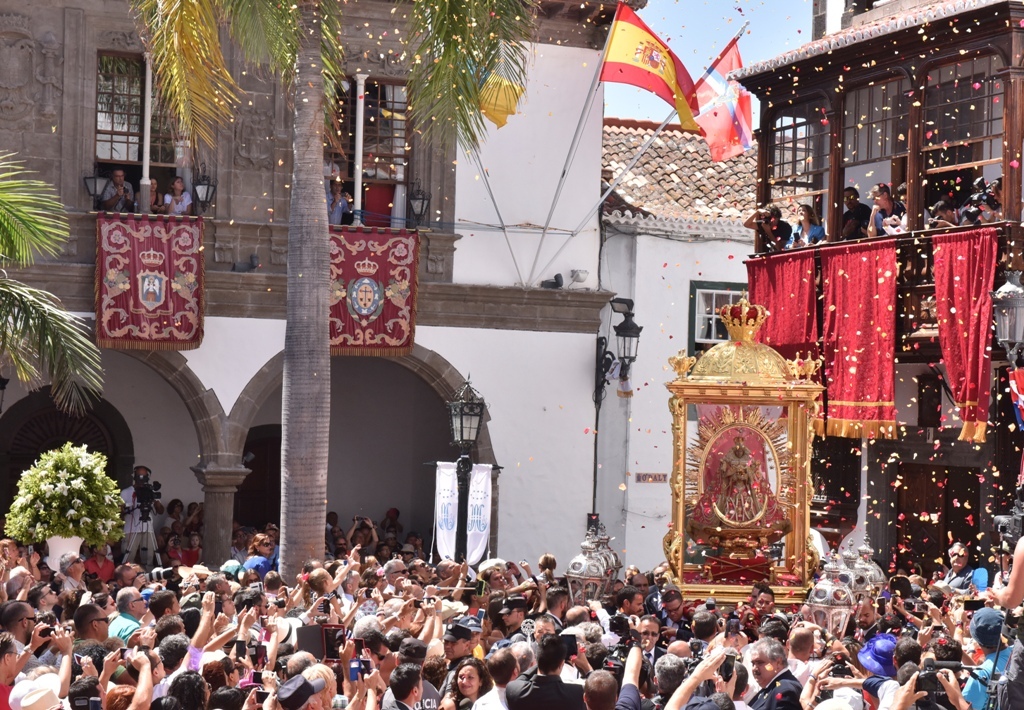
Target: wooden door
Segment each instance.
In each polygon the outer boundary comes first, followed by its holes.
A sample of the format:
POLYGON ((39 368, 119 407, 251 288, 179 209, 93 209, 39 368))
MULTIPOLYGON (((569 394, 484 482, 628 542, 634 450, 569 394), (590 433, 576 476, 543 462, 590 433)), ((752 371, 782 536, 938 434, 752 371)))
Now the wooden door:
POLYGON ((909 571, 913 563, 921 566, 927 578, 941 563, 948 564, 946 552, 953 541, 960 541, 972 547, 972 559, 977 560, 978 513, 980 504, 978 470, 973 468, 936 466, 900 463, 898 472, 896 523, 898 532, 897 566, 909 571))

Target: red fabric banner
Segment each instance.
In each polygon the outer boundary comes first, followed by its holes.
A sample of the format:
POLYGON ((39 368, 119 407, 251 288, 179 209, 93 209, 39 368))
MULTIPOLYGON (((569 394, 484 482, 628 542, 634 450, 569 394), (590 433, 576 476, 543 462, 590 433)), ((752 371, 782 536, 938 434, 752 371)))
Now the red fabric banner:
POLYGON ((400 356, 411 352, 414 340, 417 285, 418 251, 418 233, 404 230, 358 227, 331 227, 330 345, 332 355, 400 356))
POLYGON ((204 262, 202 249, 203 221, 201 217, 102 213, 97 216, 97 264, 96 287, 97 345, 105 348, 152 350, 187 350, 199 347, 203 339, 204 283, 204 262))
POLYGON ((757 340, 778 350, 786 357, 795 357, 797 352, 810 352, 812 357, 816 357, 819 334, 816 315, 815 259, 813 250, 799 250, 748 260, 747 265, 750 303, 762 305, 768 309, 770 315, 758 333, 757 340))
POLYGON ((895 438, 894 363, 895 358, 897 269, 895 240, 889 239, 856 244, 832 246, 820 249, 824 297, 824 336, 823 341, 828 398, 826 434, 832 436, 895 438))
POLYGON ((998 255, 998 238, 995 228, 937 235, 933 238, 934 272, 939 339, 948 382, 964 425, 958 438, 964 441, 985 442, 991 386, 990 353, 993 322, 993 307, 990 291, 993 286, 998 255))

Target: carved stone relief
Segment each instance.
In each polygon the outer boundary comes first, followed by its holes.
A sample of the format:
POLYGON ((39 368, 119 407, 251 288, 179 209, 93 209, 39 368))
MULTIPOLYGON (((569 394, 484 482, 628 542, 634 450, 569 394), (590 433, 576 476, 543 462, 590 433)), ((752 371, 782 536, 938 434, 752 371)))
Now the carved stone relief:
POLYGON ((140 39, 133 31, 124 31, 112 30, 104 32, 100 36, 98 46, 102 49, 106 49, 127 52, 143 52, 143 47, 140 39))
POLYGON ((235 146, 234 165, 239 168, 250 169, 270 170, 273 166, 274 137, 273 118, 269 113, 260 110, 254 106, 246 106, 239 109, 235 122, 234 140, 235 146))
POLYGON ((33 35, 29 17, 17 14, 0 14, 0 122, 13 123, 31 117, 36 112, 47 119, 57 115, 57 100, 62 90, 60 66, 62 62, 62 47, 52 32, 46 32, 39 41, 33 35))
POLYGON ((346 46, 346 53, 345 70, 347 74, 366 73, 372 76, 395 77, 404 77, 409 73, 410 69, 409 57, 405 51, 391 51, 376 44, 368 46, 364 45, 353 44, 346 46))

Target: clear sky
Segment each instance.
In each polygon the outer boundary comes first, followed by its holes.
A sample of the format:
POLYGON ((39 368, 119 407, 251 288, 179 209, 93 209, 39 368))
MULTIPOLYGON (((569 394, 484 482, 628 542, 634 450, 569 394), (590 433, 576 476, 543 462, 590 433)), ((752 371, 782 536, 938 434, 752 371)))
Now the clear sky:
MULTIPOLYGON (((773 57, 811 41, 812 0, 649 0, 647 6, 637 14, 676 53, 695 81, 723 47, 735 34, 745 20, 751 22, 739 44, 744 64, 748 65, 773 57)), ((625 84, 605 83, 605 116, 653 120, 660 123, 671 110, 671 106, 653 94, 625 84)), ((753 120, 757 126, 758 112, 755 100, 753 120)))

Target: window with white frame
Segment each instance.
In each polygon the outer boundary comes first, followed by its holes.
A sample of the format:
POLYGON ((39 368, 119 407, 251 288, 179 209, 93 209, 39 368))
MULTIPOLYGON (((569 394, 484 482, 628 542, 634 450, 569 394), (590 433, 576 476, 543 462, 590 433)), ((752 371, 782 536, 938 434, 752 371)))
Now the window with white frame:
POLYGON ((691 310, 693 318, 693 340, 695 346, 705 350, 708 346, 728 340, 728 334, 724 324, 718 312, 723 306, 732 304, 738 301, 746 290, 746 283, 729 283, 703 284, 696 282, 691 303, 691 310))

